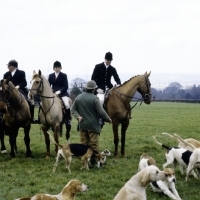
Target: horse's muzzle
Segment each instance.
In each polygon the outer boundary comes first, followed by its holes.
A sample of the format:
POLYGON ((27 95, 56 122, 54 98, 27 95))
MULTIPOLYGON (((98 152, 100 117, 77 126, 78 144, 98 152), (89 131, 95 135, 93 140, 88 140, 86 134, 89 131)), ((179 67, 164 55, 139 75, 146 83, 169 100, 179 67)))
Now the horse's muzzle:
POLYGON ((153 95, 149 94, 145 94, 144 98, 143 96, 144 101, 146 104, 150 104, 152 99, 151 96, 153 95))

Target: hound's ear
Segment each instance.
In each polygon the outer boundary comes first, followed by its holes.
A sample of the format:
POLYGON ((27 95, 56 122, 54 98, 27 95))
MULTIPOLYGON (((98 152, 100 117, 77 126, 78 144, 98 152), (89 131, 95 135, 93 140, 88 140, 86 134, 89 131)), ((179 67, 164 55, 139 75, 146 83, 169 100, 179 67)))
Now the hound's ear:
POLYGON ((149 174, 149 172, 145 172, 143 177, 142 179, 142 183, 145 187, 150 181, 149 174))
POLYGON ((147 77, 149 77, 151 73, 151 70, 147 75, 147 77))
POLYGON ((38 73, 40 77, 41 75, 42 74, 40 70, 39 69, 38 73))
POLYGON ((33 75, 37 74, 36 73, 35 69, 34 71, 33 69, 33 75))

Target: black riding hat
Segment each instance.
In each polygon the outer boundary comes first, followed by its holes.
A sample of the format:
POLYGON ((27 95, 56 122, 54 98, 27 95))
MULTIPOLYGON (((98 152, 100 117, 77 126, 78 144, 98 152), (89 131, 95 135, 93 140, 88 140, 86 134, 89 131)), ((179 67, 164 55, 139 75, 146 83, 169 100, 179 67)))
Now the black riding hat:
POLYGON ((109 61, 113 60, 112 55, 112 53, 108 52, 105 54, 105 59, 109 61))
POLYGON ((18 64, 16 60, 10 60, 8 64, 6 65, 11 66, 13 66, 17 68, 18 68, 18 64))
POLYGON ((53 70, 55 67, 61 67, 62 69, 61 63, 59 61, 55 61, 53 66, 53 70))

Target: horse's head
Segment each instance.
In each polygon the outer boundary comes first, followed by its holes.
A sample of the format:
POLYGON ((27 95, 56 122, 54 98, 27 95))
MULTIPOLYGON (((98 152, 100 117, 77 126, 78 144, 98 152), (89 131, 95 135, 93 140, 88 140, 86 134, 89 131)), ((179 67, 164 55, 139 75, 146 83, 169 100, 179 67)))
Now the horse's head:
POLYGON ((147 73, 147 71, 143 76, 144 78, 139 87, 137 90, 142 96, 144 100, 144 101, 146 104, 150 104, 152 99, 151 88, 151 84, 149 80, 149 77, 151 72, 147 73))
POLYGON ((10 100, 10 97, 11 99, 13 95, 12 94, 18 93, 18 91, 10 80, 10 77, 6 78, 8 79, 2 79, 0 82, 0 87, 2 91, 2 93, 5 99, 8 101, 10 100))
POLYGON ((42 84, 43 80, 41 76, 42 74, 40 70, 38 71, 38 75, 35 70, 33 72, 32 79, 30 83, 31 84, 30 89, 28 94, 28 98, 31 99, 33 99, 35 95, 41 93, 43 85, 42 87, 42 84))

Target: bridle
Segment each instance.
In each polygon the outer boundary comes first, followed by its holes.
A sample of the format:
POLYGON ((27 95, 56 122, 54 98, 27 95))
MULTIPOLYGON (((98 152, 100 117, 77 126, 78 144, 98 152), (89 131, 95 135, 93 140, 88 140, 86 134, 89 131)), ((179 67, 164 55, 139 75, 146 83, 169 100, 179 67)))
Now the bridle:
POLYGON ((147 89, 148 92, 149 90, 149 93, 142 94, 143 100, 145 101, 149 101, 151 97, 152 94, 150 92, 150 88, 151 84, 147 76, 144 75, 145 81, 145 83, 141 86, 142 87, 138 89, 138 92, 143 93, 141 92, 140 92, 142 88, 146 85, 147 89))
POLYGON ((43 113, 45 117, 46 124, 48 124, 47 122, 46 115, 50 110, 54 104, 54 100, 56 96, 55 95, 53 96, 44 96, 38 93, 40 93, 41 86, 43 90, 43 78, 39 77, 36 77, 40 79, 40 82, 37 88, 35 89, 30 89, 29 92, 34 96, 42 98, 52 98, 53 100, 52 104, 51 105, 47 111, 44 111, 44 110, 39 100, 39 98, 37 98, 37 101, 39 105, 39 108, 41 108, 43 113), (35 91, 36 89, 36 94, 32 94, 34 93, 31 91, 35 91))
POLYGON ((130 112, 135 106, 136 106, 139 101, 140 101, 140 105, 138 106, 141 106, 142 102, 145 101, 150 101, 151 95, 150 91, 150 87, 151 85, 149 80, 147 76, 144 75, 145 82, 138 90, 142 96, 142 98, 138 98, 133 96, 131 96, 121 93, 115 86, 114 90, 119 94, 120 94, 120 98, 124 104, 125 108, 126 106, 127 112, 127 116, 129 111, 130 112), (137 100, 135 104, 131 107, 130 108, 128 107, 127 106, 124 101, 123 102, 122 96, 124 96, 131 99, 135 99, 137 100), (142 92, 140 92, 141 90, 145 85, 147 87, 147 91, 149 91, 149 93, 142 94, 142 92))
POLYGON ((17 108, 19 108, 14 112, 11 107, 13 104, 9 99, 8 96, 10 96, 11 93, 12 95, 12 90, 9 85, 7 92, 6 90, 6 93, 4 102, 6 103, 7 107, 7 109, 10 115, 14 118, 15 118, 15 121, 17 121, 17 116, 16 114, 21 107, 23 101, 22 96, 23 95, 22 92, 19 91, 20 98, 20 102, 17 108))

